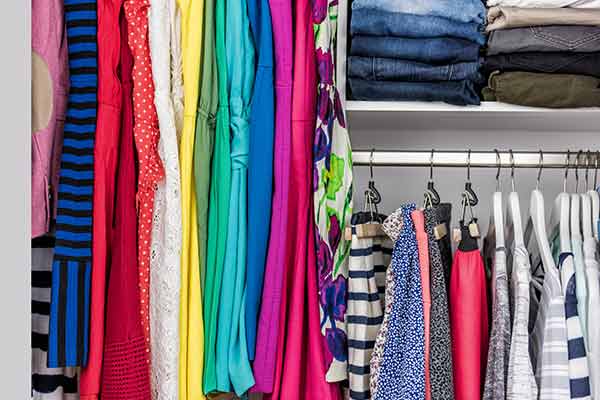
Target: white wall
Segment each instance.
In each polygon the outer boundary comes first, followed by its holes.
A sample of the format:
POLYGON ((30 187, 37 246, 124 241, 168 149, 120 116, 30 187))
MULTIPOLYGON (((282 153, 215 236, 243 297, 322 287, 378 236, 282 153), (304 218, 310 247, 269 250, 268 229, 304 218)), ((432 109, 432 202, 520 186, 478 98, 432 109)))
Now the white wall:
MULTIPOLYGON (((469 148, 476 150, 510 149, 517 150, 576 151, 582 149, 600 150, 600 111, 585 112, 507 113, 478 113, 474 112, 434 113, 365 112, 349 111, 348 122, 353 148, 364 150, 375 148, 381 150, 395 149, 418 150, 465 150, 469 148)), ((381 210, 389 213, 405 202, 422 202, 430 168, 384 167, 375 167, 376 182, 383 198, 381 210)), ((436 187, 444 202, 453 202, 453 223, 460 217, 460 196, 466 177, 466 169, 456 168, 437 168, 433 170, 436 187)), ((485 233, 490 213, 491 195, 495 189, 495 169, 471 169, 473 186, 480 199, 480 205, 474 210, 481 223, 480 228, 485 233)), ((527 218, 531 191, 535 186, 537 169, 515 169, 515 183, 521 199, 523 218, 527 218)), ((542 187, 548 207, 562 188, 564 171, 545 169, 542 178, 542 187)), ((369 167, 355 167, 355 210, 363 208, 363 193, 369 178, 369 167)), ((502 187, 505 194, 510 191, 510 169, 502 169, 502 187)), ((571 169, 569 187, 574 188, 574 175, 571 169)))

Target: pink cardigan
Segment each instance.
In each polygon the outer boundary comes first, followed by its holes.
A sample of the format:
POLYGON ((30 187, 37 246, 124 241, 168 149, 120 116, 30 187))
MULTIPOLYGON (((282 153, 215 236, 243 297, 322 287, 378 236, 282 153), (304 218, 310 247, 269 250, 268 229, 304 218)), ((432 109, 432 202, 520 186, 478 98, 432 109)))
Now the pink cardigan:
POLYGON ((66 32, 64 21, 63 0, 32 0, 32 156, 31 219, 32 238, 46 234, 50 228, 50 222, 55 216, 56 209, 51 199, 56 197, 57 193, 63 130, 69 85, 66 32))

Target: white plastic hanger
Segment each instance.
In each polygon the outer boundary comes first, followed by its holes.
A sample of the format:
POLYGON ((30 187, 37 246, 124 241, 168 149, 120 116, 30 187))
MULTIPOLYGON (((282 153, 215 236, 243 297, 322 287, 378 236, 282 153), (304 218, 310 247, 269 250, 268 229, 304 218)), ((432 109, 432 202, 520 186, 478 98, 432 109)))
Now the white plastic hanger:
MULTIPOLYGON (((548 237, 546 226, 544 197, 539 187, 542 168, 543 166, 543 154, 540 150, 540 167, 538 171, 538 179, 536 184, 536 188, 532 191, 530 201, 530 216, 527 223, 526 234, 527 243, 529 243, 531 237, 530 232, 533 229, 538 250, 544 271, 558 278, 558 273, 556 269, 548 237)), ((535 279, 531 282, 535 285, 535 279)), ((531 265, 535 268, 537 266, 531 265)))
POLYGON ((495 237, 495 242, 496 248, 505 247, 504 221, 503 214, 503 204, 502 193, 500 185, 500 158, 499 154, 497 150, 496 151, 497 159, 496 189, 493 195, 493 219, 490 225, 490 229, 494 229, 495 237))
POLYGON ((594 237, 600 240, 600 236, 598 231, 599 227, 600 215, 600 196, 597 191, 598 187, 598 180, 597 182, 598 174, 598 167, 600 155, 600 151, 596 152, 595 163, 594 181, 593 186, 588 192, 589 196, 590 194, 592 209, 591 214, 592 222, 592 226, 594 234, 594 237))
MULTIPOLYGON (((524 234, 520 206, 520 202, 518 193, 515 189, 514 178, 514 159, 512 159, 511 174, 512 191, 509 195, 508 202, 508 224, 512 229, 513 237, 515 246, 524 246, 524 234)), ((543 163, 543 156, 540 151, 540 166, 537 180, 536 189, 538 189, 541 172, 541 168, 543 163)))
POLYGON ((591 196, 588 191, 589 185, 589 170, 590 158, 591 154, 588 150, 586 157, 585 184, 585 193, 580 194, 581 206, 581 212, 583 236, 584 240, 590 240, 594 237, 592 215, 592 203, 591 196))
POLYGON ((578 173, 579 165, 579 158, 582 152, 581 151, 577 153, 575 160, 575 167, 574 171, 576 180, 575 191, 570 196, 571 200, 570 209, 570 233, 573 238, 577 239, 582 240, 581 227, 581 197, 579 193, 579 171, 578 173))
POLYGON ((565 168, 565 173, 563 185, 563 191, 556 197, 548 225, 548 229, 552 236, 553 241, 556 234, 559 234, 559 248, 560 252, 571 252, 570 221, 570 198, 567 192, 567 181, 570 159, 570 151, 567 151, 567 158, 565 168))

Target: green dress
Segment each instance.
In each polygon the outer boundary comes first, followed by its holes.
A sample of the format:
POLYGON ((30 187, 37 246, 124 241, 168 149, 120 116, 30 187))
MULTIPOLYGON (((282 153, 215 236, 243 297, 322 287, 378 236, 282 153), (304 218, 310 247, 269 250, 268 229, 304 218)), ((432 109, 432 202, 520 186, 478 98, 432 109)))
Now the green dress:
POLYGON ((215 131, 215 119, 218 105, 217 70, 215 54, 214 0, 205 0, 202 63, 200 73, 201 78, 199 87, 200 91, 197 114, 194 153, 194 172, 196 187, 199 257, 200 273, 202 290, 204 294, 207 256, 206 257, 208 228, 209 191, 211 179, 211 167, 210 163, 213 151, 215 131))
POLYGON ((218 78, 218 105, 212 167, 209 206, 207 261, 206 265, 204 310, 205 326, 205 373, 203 378, 205 394, 216 390, 216 343, 218 311, 226 246, 231 179, 230 138, 227 69, 227 63, 225 45, 225 0, 216 0, 215 6, 216 62, 218 78))

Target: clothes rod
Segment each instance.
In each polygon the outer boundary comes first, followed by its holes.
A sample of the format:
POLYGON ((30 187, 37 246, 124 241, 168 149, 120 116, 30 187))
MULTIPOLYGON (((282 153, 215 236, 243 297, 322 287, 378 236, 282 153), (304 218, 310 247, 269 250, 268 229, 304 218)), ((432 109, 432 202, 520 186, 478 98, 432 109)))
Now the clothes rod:
MULTIPOLYGON (((390 166, 415 167, 465 167, 469 166, 476 168, 498 168, 497 157, 495 151, 471 151, 469 164, 469 150, 460 151, 434 150, 433 155, 431 150, 392 150, 388 151, 372 150, 358 150, 352 152, 354 166, 390 166)), ((512 151, 514 164, 511 160, 510 151, 499 151, 501 168, 540 168, 540 151, 512 151)), ((589 154, 587 150, 582 152, 571 150, 569 168, 585 169, 587 165, 590 171, 595 170, 600 160, 599 152, 593 151, 589 154)), ((568 152, 543 151, 543 168, 565 168, 568 152)))

